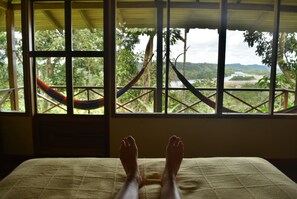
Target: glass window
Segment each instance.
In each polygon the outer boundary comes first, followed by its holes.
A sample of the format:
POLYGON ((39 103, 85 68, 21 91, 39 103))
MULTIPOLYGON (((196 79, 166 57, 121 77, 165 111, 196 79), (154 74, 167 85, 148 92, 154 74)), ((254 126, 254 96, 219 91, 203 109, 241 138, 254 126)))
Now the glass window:
POLYGON ((85 58, 78 57, 73 59, 73 80, 74 98, 74 102, 75 114, 104 114, 104 86, 103 88, 104 82, 104 75, 103 58, 95 58, 91 57, 85 58))
POLYGON ((0 112, 25 112, 24 97, 23 67, 22 60, 23 60, 22 53, 22 33, 20 21, 21 21, 21 14, 20 10, 15 10, 9 9, 5 10, 0 8, 0 112))
POLYGON ((67 94, 66 89, 66 77, 65 58, 57 57, 36 57, 36 75, 37 75, 36 79, 37 87, 37 112, 45 114, 63 114, 67 113, 67 102, 66 98, 67 94))
POLYGON ((215 113, 215 108, 216 98, 216 84, 218 61, 218 33, 217 24, 219 19, 217 15, 214 20, 210 25, 209 28, 205 28, 201 23, 202 23, 200 15, 209 13, 209 11, 204 9, 172 9, 171 17, 172 25, 177 27, 172 29, 171 36, 171 40, 178 40, 170 46, 170 58, 171 62, 169 70, 169 76, 168 113, 215 113), (175 24, 175 21, 180 21, 188 19, 191 12, 192 18, 197 20, 192 21, 192 28, 182 28, 182 25, 175 24), (183 19, 178 19, 176 16, 178 12, 182 12, 183 19))
POLYGON ((103 1, 92 1, 88 2, 78 1, 73 1, 71 10, 72 14, 71 25, 72 23, 72 48, 73 52, 78 51, 76 56, 84 53, 85 57, 72 57, 73 84, 74 114, 104 114, 104 61, 103 56, 104 40, 103 42, 104 31, 103 27, 104 23, 103 14, 103 1))
POLYGON ((296 11, 295 13, 289 10, 286 4, 282 3, 280 17, 280 28, 278 46, 277 68, 276 79, 276 84, 275 99, 274 110, 276 113, 297 114, 297 109, 296 107, 297 103, 297 91, 296 87, 297 69, 297 27, 296 22, 297 18, 296 11))
POLYGON ((165 63, 166 55, 167 17, 167 8, 165 2, 157 4, 145 4, 145 6, 135 6, 138 2, 131 4, 125 1, 118 1, 119 3, 116 11, 117 27, 117 58, 116 79, 118 90, 122 88, 140 74, 142 68, 147 65, 145 71, 137 82, 133 82, 133 86, 117 99, 117 113, 124 113, 122 112, 130 113, 140 112, 149 113, 155 112, 180 113, 215 113, 217 65, 218 45, 218 28, 220 20, 220 16, 216 9, 206 7, 189 8, 189 1, 182 4, 172 1, 172 8, 170 10, 170 37, 169 41, 170 47, 170 58, 168 82, 168 96, 165 95, 166 67, 165 63), (156 108, 157 104, 161 102, 161 111, 156 108), (157 30, 161 30, 159 31, 162 38, 158 40, 157 30), (166 97, 169 105, 165 107, 166 97), (157 56, 159 50, 162 56, 157 56), (163 80, 158 84, 158 78, 163 80), (161 88, 162 92, 157 92, 161 88), (146 61, 152 59, 149 63, 146 61), (208 23, 204 22, 208 19, 208 23))
POLYGON ((116 67, 116 84, 117 88, 116 111, 118 113, 151 113, 155 111, 156 83, 156 37, 157 32, 156 28, 157 8, 141 8, 117 7, 116 10, 116 67))
POLYGON ((64 1, 53 1, 49 2, 45 1, 36 1, 34 4, 34 44, 36 51, 61 51, 65 50, 65 32, 64 5, 64 1), (48 9, 48 7, 52 7, 52 9, 48 9), (55 6, 49 6, 53 4, 55 6))
POLYGON ((224 83, 224 107, 228 109, 224 112, 232 111, 240 113, 268 113, 269 109, 269 85, 270 77, 271 63, 268 63, 264 56, 265 52, 260 52, 262 48, 259 48, 262 39, 272 40, 273 25, 274 13, 273 9, 269 10, 254 9, 242 10, 229 8, 227 12, 228 20, 227 28, 226 49, 225 74, 224 83))
POLYGON ((72 47, 74 51, 103 51, 103 3, 98 1, 89 2, 87 3, 82 3, 77 1, 72 3, 72 47), (85 8, 82 7, 83 4, 85 4, 85 8))
POLYGON ((34 44, 35 48, 32 54, 35 61, 37 89, 37 112, 47 114, 104 114, 104 102, 103 98, 104 88, 103 45, 103 1, 98 1, 34 1, 34 44), (73 93, 73 110, 70 109, 71 106, 66 103, 70 93, 73 93), (65 17, 65 12, 69 11, 71 15, 65 17), (72 25, 70 29, 65 30, 65 27, 72 25), (72 82, 69 86, 66 82, 72 82), (67 39, 64 38, 67 34, 67 39))

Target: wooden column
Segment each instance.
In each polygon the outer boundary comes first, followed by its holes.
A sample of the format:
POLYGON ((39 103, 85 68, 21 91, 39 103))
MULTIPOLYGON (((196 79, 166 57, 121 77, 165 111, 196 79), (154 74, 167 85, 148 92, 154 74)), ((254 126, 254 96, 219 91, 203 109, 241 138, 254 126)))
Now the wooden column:
POLYGON ((168 96, 169 98, 169 71, 170 53, 170 19, 170 0, 167 0, 167 19, 167 25, 166 29, 167 33, 166 38, 166 60, 165 83, 165 114, 168 114, 168 109, 169 101, 168 96))
POLYGON ((65 1, 65 27, 65 32, 66 58, 66 79, 67 99, 67 113, 68 115, 72 115, 74 114, 73 91, 73 83, 72 56, 71 57, 72 48, 72 5, 71 7, 72 2, 70 1, 65 1))
POLYGON ((116 54, 116 47, 115 49, 116 43, 115 44, 116 36, 115 28, 116 24, 116 0, 109 0, 104 2, 104 99, 105 115, 108 120, 116 113, 116 83, 115 79, 116 73, 116 64, 115 60, 116 54))
POLYGON ((13 89, 14 89, 10 97, 11 105, 11 110, 15 110, 18 111, 19 109, 18 93, 17 76, 16 58, 15 49, 15 38, 14 17, 14 12, 12 8, 11 1, 8 2, 8 7, 6 11, 6 22, 7 42, 7 54, 8 62, 9 82, 9 87, 13 89))
POLYGON ((23 58, 24 88, 24 92, 25 104, 26 112, 31 116, 35 115, 35 111, 37 106, 36 103, 36 98, 35 85, 36 79, 34 78, 35 76, 35 66, 31 57, 30 56, 30 52, 32 49, 32 43, 33 45, 32 38, 33 38, 32 33, 32 28, 33 6, 31 0, 22 0, 21 5, 21 18, 22 36, 23 58))
POLYGON ((163 2, 157 1, 157 85, 156 83, 157 87, 155 101, 156 105, 155 112, 162 112, 162 101, 163 81, 163 8, 164 10, 163 2))
POLYGON ((217 86, 216 105, 216 113, 221 116, 223 109, 223 102, 224 84, 225 64, 226 43, 226 39, 227 19, 227 0, 221 0, 220 8, 220 12, 221 20, 219 30, 219 45, 218 60, 217 79, 217 86))
POLYGON ((280 0, 274 0, 274 26, 273 37, 272 56, 272 60, 271 71, 270 80, 269 99, 269 114, 273 116, 274 110, 275 95, 276 79, 277 62, 278 48, 279 28, 280 20, 280 0))

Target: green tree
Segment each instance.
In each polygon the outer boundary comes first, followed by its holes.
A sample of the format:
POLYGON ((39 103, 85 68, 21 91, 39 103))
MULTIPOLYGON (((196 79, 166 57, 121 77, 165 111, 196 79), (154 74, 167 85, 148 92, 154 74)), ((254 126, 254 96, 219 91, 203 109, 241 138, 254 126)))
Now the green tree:
MULTIPOLYGON (((278 41, 277 64, 282 72, 281 74, 277 74, 276 79, 276 86, 279 88, 284 88, 295 89, 295 96, 289 97, 289 105, 297 104, 297 88, 296 84, 297 78, 297 34, 293 32, 290 33, 284 32, 279 33, 278 41)), ((246 31, 244 34, 245 39, 244 40, 251 47, 256 46, 256 50, 255 53, 262 58, 262 63, 268 66, 272 66, 272 54, 273 38, 271 33, 265 33, 257 31, 246 31)), ((270 80, 267 76, 259 80, 258 84, 263 87, 268 87, 270 84, 270 80)), ((282 98, 278 98, 275 103, 276 107, 282 110, 282 98)))
POLYGON ((4 32, 0 32, 0 88, 8 88, 8 77, 7 54, 6 50, 7 48, 6 33, 4 32))
MULTIPOLYGON (((297 37, 296 33, 289 33, 283 32, 279 34, 278 42, 278 46, 277 63, 285 78, 287 82, 289 88, 294 88, 296 84, 297 57, 297 42, 296 37, 297 37)), ((272 46, 273 38, 271 33, 267 33, 256 31, 246 31, 244 34, 244 41, 251 47, 256 46, 256 50, 255 53, 262 58, 262 63, 270 67, 272 64, 272 46)))

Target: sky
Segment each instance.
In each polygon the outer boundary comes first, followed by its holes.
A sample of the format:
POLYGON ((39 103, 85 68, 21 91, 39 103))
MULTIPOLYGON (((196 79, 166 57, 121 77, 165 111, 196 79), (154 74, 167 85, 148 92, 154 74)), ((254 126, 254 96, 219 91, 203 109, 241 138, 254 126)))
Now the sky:
MULTIPOLYGON (((187 62, 198 63, 217 63, 218 47, 218 35, 217 30, 201 29, 190 29, 190 30, 187 36, 187 47, 189 47, 187 51, 186 60, 187 62)), ((226 64, 237 63, 244 64, 242 65, 257 64, 262 65, 261 58, 255 55, 255 48, 248 47, 247 43, 244 43, 243 31, 227 31, 226 56, 226 64)), ((171 53, 171 58, 176 58, 179 54, 183 53, 183 49, 184 43, 180 41, 176 44, 170 47, 171 53)), ((136 46, 136 51, 144 51, 148 38, 142 35, 141 39, 141 43, 136 46)), ((179 61, 183 61, 183 56, 180 56, 179 61)), ((156 48, 156 37, 154 43, 154 48, 156 48)), ((182 31, 182 35, 184 35, 183 30, 182 31)))

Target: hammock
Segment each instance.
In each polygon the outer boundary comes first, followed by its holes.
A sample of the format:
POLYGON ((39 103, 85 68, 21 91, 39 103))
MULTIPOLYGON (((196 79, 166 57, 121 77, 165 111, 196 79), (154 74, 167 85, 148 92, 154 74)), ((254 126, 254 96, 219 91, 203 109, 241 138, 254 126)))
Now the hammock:
MULTIPOLYGON (((42 90, 48 95, 57 101, 65 105, 67 105, 67 97, 53 89, 48 85, 37 77, 37 86, 42 90)), ((98 98, 100 99, 92 100, 75 100, 74 98, 74 108, 87 110, 99 108, 103 106, 104 104, 104 98, 98 98)), ((142 68, 139 72, 128 84, 118 91, 117 92, 116 96, 119 97, 122 95, 134 85, 140 78, 143 74, 146 68, 150 62, 153 56, 154 55, 152 55, 145 65, 142 68)))
MULTIPOLYGON (((174 71, 181 82, 185 85, 187 89, 191 92, 199 99, 210 107, 214 109, 215 109, 216 103, 205 96, 192 85, 178 70, 175 65, 170 60, 170 65, 171 65, 174 71)), ((223 111, 226 112, 236 112, 227 108, 223 107, 223 111)))

